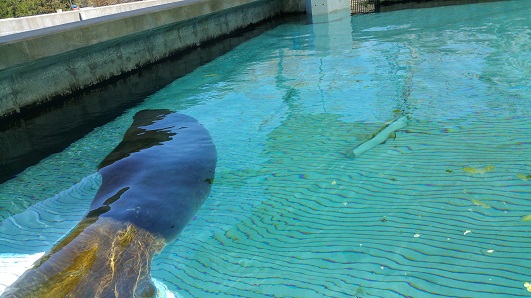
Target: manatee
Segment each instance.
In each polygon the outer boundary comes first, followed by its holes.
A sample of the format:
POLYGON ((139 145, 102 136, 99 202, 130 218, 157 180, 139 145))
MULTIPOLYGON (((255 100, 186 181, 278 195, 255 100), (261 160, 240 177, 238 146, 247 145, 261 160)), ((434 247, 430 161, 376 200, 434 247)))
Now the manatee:
POLYGON ((157 291, 151 279, 150 269, 153 256, 174 240, 196 213, 209 194, 214 177, 217 158, 216 148, 208 131, 192 117, 166 110, 144 110, 136 113, 132 124, 117 147, 102 161, 98 168, 102 178, 102 184, 96 194, 87 213, 73 229, 59 241, 14 283, 8 287, 1 297, 126 297, 155 297, 157 291))

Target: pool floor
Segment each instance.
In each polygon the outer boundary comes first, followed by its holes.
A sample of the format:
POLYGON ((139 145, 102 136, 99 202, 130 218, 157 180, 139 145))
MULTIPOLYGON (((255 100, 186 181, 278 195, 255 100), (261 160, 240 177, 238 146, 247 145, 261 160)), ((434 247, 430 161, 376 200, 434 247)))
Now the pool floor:
POLYGON ((219 159, 212 193, 189 226, 153 260, 152 275, 177 297, 530 297, 531 281, 531 94, 531 18, 531 1, 520 0, 403 11, 360 16, 327 24, 288 22, 260 35, 188 75, 178 79, 111 122, 97 128, 62 151, 25 170, 15 178, 0 185, 0 292, 77 223, 86 211, 101 182, 96 170, 99 162, 118 144, 136 112, 148 108, 167 108, 194 116, 209 130, 217 146, 219 159), (405 115, 409 124, 383 143, 355 158, 348 158, 344 152, 369 139, 387 123, 405 115))

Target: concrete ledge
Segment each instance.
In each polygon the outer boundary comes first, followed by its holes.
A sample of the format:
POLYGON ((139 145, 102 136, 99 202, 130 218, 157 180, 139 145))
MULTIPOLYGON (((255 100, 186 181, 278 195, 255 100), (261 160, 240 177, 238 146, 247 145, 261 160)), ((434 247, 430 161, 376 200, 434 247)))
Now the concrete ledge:
POLYGON ((28 31, 54 26, 100 17, 149 7, 182 1, 183 0, 145 0, 141 1, 98 7, 91 7, 81 8, 75 11, 70 11, 39 15, 25 17, 15 18, 0 19, 0 36, 3 36, 28 31))
POLYGON ((183 1, 181 0, 145 0, 141 1, 119 4, 101 7, 92 7, 82 8, 78 11, 80 20, 84 20, 119 13, 140 9, 154 6, 166 4, 174 2, 183 1))
MULTIPOLYGON (((166 26, 237 7, 266 0, 234 0, 230 1, 216 0, 184 0, 178 2, 125 12, 83 21, 6 36, 0 38, 0 70, 5 69, 21 64, 66 52, 120 38, 141 32, 152 30, 166 26)), ((276 15, 281 11, 277 8, 276 15)))
POLYGON ((146 8, 38 30, 0 37, 0 107, 0 118, 18 113, 23 109, 45 102, 57 97, 64 96, 155 62, 182 50, 280 14, 286 6, 295 7, 300 3, 293 1, 287 3, 282 0, 185 0, 178 2, 146 8))
POLYGON ((80 20, 79 11, 68 11, 59 13, 31 16, 28 17, 0 19, 0 36, 8 35, 31 30, 48 27, 60 25, 68 23, 76 22, 80 20))
MULTIPOLYGON (((25 17, 0 19, 0 36, 9 35, 22 32, 34 30, 85 20, 91 19, 124 12, 182 1, 184 0, 144 0, 140 1, 100 7, 87 7, 74 11, 60 12, 48 14, 25 17)), ((284 0, 282 11, 287 13, 294 12, 304 12, 304 0, 284 0)))

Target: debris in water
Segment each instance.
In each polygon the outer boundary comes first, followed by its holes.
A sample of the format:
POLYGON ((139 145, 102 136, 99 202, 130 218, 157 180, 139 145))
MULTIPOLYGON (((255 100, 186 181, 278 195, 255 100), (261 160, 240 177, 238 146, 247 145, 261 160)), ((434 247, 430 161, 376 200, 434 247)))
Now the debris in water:
POLYGON ((494 170, 494 166, 490 165, 492 166, 487 166, 483 168, 479 168, 465 167, 462 169, 466 172, 473 174, 480 174, 482 175, 488 172, 490 172, 494 170))
POLYGON ((393 133, 398 130, 404 128, 408 125, 408 120, 406 116, 404 116, 399 118, 393 122, 386 125, 373 135, 373 137, 367 141, 360 144, 351 149, 346 152, 347 157, 355 158, 367 151, 373 148, 377 145, 382 143, 388 139, 393 133))
POLYGON ((531 292, 531 283, 527 282, 525 282, 524 284, 524 288, 525 286, 527 290, 529 292, 531 292))
POLYGON ((519 178, 523 180, 524 181, 528 181, 526 180, 531 179, 531 175, 527 175, 520 173, 518 173, 517 176, 519 178))
POLYGON ((468 235, 466 234, 471 233, 471 231, 470 230, 466 230, 464 233, 464 235, 468 235))
POLYGON ((420 236, 420 234, 414 234, 415 239, 416 238, 419 238, 420 236))
POLYGON ((336 185, 337 183, 335 180, 331 182, 332 185, 336 185))
POLYGON ((522 221, 527 222, 531 221, 531 214, 527 214, 529 215, 522 216, 522 221))
POLYGON ((484 208, 491 208, 490 206, 485 203, 473 198, 472 201, 475 205, 480 206, 484 208))
POLYGON ((492 250, 487 250, 487 253, 493 253, 495 251, 491 249, 492 250))

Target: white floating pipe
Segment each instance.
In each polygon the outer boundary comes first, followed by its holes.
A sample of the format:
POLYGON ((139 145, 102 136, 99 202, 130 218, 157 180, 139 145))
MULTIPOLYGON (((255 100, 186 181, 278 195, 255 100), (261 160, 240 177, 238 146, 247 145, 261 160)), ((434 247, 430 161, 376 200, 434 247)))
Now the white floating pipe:
POLYGON ((347 151, 346 154, 348 157, 355 158, 359 156, 365 152, 371 149, 377 145, 382 143, 388 139, 391 134, 398 130, 406 127, 408 123, 408 120, 406 116, 403 116, 391 123, 386 126, 378 133, 371 139, 347 151))

